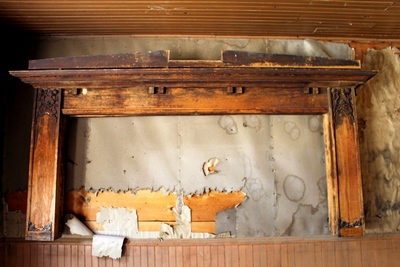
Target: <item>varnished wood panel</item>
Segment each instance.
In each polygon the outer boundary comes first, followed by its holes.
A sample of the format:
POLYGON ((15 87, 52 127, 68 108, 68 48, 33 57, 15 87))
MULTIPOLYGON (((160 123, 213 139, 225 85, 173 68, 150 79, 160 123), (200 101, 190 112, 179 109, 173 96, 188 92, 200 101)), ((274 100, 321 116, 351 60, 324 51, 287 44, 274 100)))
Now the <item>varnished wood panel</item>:
POLYGON ((354 89, 335 89, 332 89, 332 111, 335 139, 335 146, 337 167, 337 177, 339 216, 339 234, 342 236, 357 236, 362 235, 363 231, 364 219, 362 192, 362 182, 358 139, 357 118, 356 113, 354 109, 355 105, 355 94, 354 89))
POLYGON ((38 0, 26 1, 11 1, 1 0, 0 16, 15 26, 41 34, 56 35, 84 35, 88 34, 107 35, 134 35, 205 36, 271 36, 280 37, 284 36, 295 37, 366 39, 374 40, 383 39, 399 39, 400 35, 398 14, 400 9, 399 1, 308 1, 302 0, 280 1, 255 1, 251 2, 240 0, 226 2, 221 0, 209 2, 205 1, 118 1, 102 0, 98 1, 90 0, 82 2, 77 0, 58 1, 43 2, 38 0))
POLYGON ((100 258, 91 256, 91 240, 87 239, 74 240, 68 239, 60 239, 51 243, 41 243, 18 240, 8 240, 4 243, 0 244, 0 248, 5 248, 6 257, 0 257, 4 262, 3 266, 7 267, 22 266, 49 266, 53 267, 72 266, 88 267, 93 266, 115 267, 136 266, 142 267, 153 266, 196 266, 200 267, 211 266, 258 266, 262 267, 277 266, 300 266, 315 267, 372 266, 397 266, 400 259, 399 253, 400 249, 400 236, 367 237, 342 239, 321 237, 239 239, 229 240, 220 239, 212 240, 170 240, 162 242, 155 240, 128 240, 124 246, 121 258, 116 260, 104 257, 100 258))
POLYGON ((66 118, 61 115, 61 90, 55 90, 51 91, 38 89, 35 98, 36 102, 32 124, 29 174, 28 187, 26 238, 36 240, 53 240, 61 235, 63 192, 64 165, 63 158, 63 150, 66 122, 66 118))
POLYGON ((321 114, 327 112, 328 106, 326 91, 321 90, 320 94, 305 93, 303 89, 293 88, 289 90, 285 90, 278 88, 266 88, 252 87, 244 88, 244 93, 229 93, 227 88, 193 88, 189 90, 182 88, 166 88, 164 94, 149 94, 147 87, 133 87, 135 88, 117 89, 110 90, 108 89, 88 90, 86 95, 78 94, 73 94, 69 91, 64 91, 64 103, 62 113, 68 115, 92 116, 117 115, 154 115, 161 114, 165 115, 188 114, 213 114, 246 113, 283 114, 321 114))

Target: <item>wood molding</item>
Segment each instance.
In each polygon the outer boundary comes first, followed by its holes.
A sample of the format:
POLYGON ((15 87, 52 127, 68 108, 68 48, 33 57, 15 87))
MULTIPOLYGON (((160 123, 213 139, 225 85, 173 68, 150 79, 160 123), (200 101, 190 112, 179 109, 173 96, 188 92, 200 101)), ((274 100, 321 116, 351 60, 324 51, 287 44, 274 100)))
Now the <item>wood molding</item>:
POLYGON ((61 234, 60 220, 63 215, 60 203, 63 198, 63 141, 65 132, 66 116, 119 116, 142 115, 211 114, 324 114, 325 143, 327 160, 329 215, 331 231, 342 236, 361 235, 363 226, 361 178, 354 97, 354 88, 372 78, 377 72, 359 70, 359 61, 350 61, 257 53, 224 52, 224 59, 217 62, 185 61, 173 62, 166 60, 170 52, 165 52, 119 56, 95 56, 38 60, 30 63, 31 70, 9 72, 38 89, 32 133, 28 199, 27 239, 44 240, 53 240, 61 234))

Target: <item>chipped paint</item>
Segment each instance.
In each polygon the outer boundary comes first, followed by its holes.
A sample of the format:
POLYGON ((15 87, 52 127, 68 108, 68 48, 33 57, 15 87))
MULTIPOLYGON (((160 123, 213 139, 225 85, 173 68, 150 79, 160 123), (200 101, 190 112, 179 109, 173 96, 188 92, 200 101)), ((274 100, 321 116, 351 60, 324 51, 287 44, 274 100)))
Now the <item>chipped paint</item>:
POLYGON ((184 204, 181 208, 180 207, 181 211, 178 211, 177 207, 173 207, 173 212, 176 218, 176 224, 173 226, 163 223, 160 227, 160 234, 159 238, 162 240, 167 239, 179 239, 190 238, 191 236, 191 212, 189 207, 185 205, 184 204))
POLYGON ((112 233, 112 235, 123 236, 130 238, 134 238, 138 237, 138 221, 137 217, 136 210, 129 211, 125 208, 120 207, 118 208, 106 208, 102 207, 100 211, 96 215, 96 221, 99 225, 103 226, 104 232, 108 234, 112 233))
POLYGON ((210 175, 208 174, 218 173, 217 168, 216 170, 216 165, 218 164, 219 160, 216 158, 211 158, 203 164, 203 172, 205 176, 210 175))

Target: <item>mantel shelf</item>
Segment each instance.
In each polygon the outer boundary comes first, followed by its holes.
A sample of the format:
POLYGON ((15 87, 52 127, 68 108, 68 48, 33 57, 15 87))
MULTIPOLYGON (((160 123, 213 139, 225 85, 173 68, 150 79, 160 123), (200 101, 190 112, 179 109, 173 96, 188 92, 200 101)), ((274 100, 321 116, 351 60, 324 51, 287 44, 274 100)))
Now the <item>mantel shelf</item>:
POLYGON ((323 114, 327 180, 329 224, 332 234, 343 236, 359 236, 363 234, 364 217, 363 212, 360 159, 358 145, 357 117, 355 110, 355 88, 372 78, 377 72, 361 70, 359 61, 235 51, 222 51, 221 61, 169 60, 169 51, 154 51, 154 52, 44 59, 30 61, 29 70, 9 71, 12 75, 33 86, 36 90, 31 145, 27 219, 26 238, 33 240, 53 240, 61 236, 62 228, 63 187, 65 158, 64 147, 68 116, 83 116, 87 117, 102 116, 203 114, 323 114))

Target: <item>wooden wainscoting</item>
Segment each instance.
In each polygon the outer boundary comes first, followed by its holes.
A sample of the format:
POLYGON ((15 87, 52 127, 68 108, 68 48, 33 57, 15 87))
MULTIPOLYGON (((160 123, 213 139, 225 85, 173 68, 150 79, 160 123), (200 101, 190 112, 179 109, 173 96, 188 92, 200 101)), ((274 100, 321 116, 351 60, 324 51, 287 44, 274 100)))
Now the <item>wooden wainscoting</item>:
POLYGON ((162 242, 155 240, 128 240, 124 246, 122 258, 115 260, 105 257, 101 258, 91 257, 91 239, 80 239, 62 238, 52 242, 42 242, 26 241, 21 239, 5 241, 5 267, 28 266, 49 266, 53 267, 70 266, 94 267, 101 266, 109 267, 138 266, 262 266, 305 266, 309 267, 332 266, 338 267, 349 266, 398 266, 400 258, 400 236, 369 236, 350 238, 342 238, 323 236, 324 237, 236 239, 203 240, 199 239, 187 240, 169 240, 162 242))

